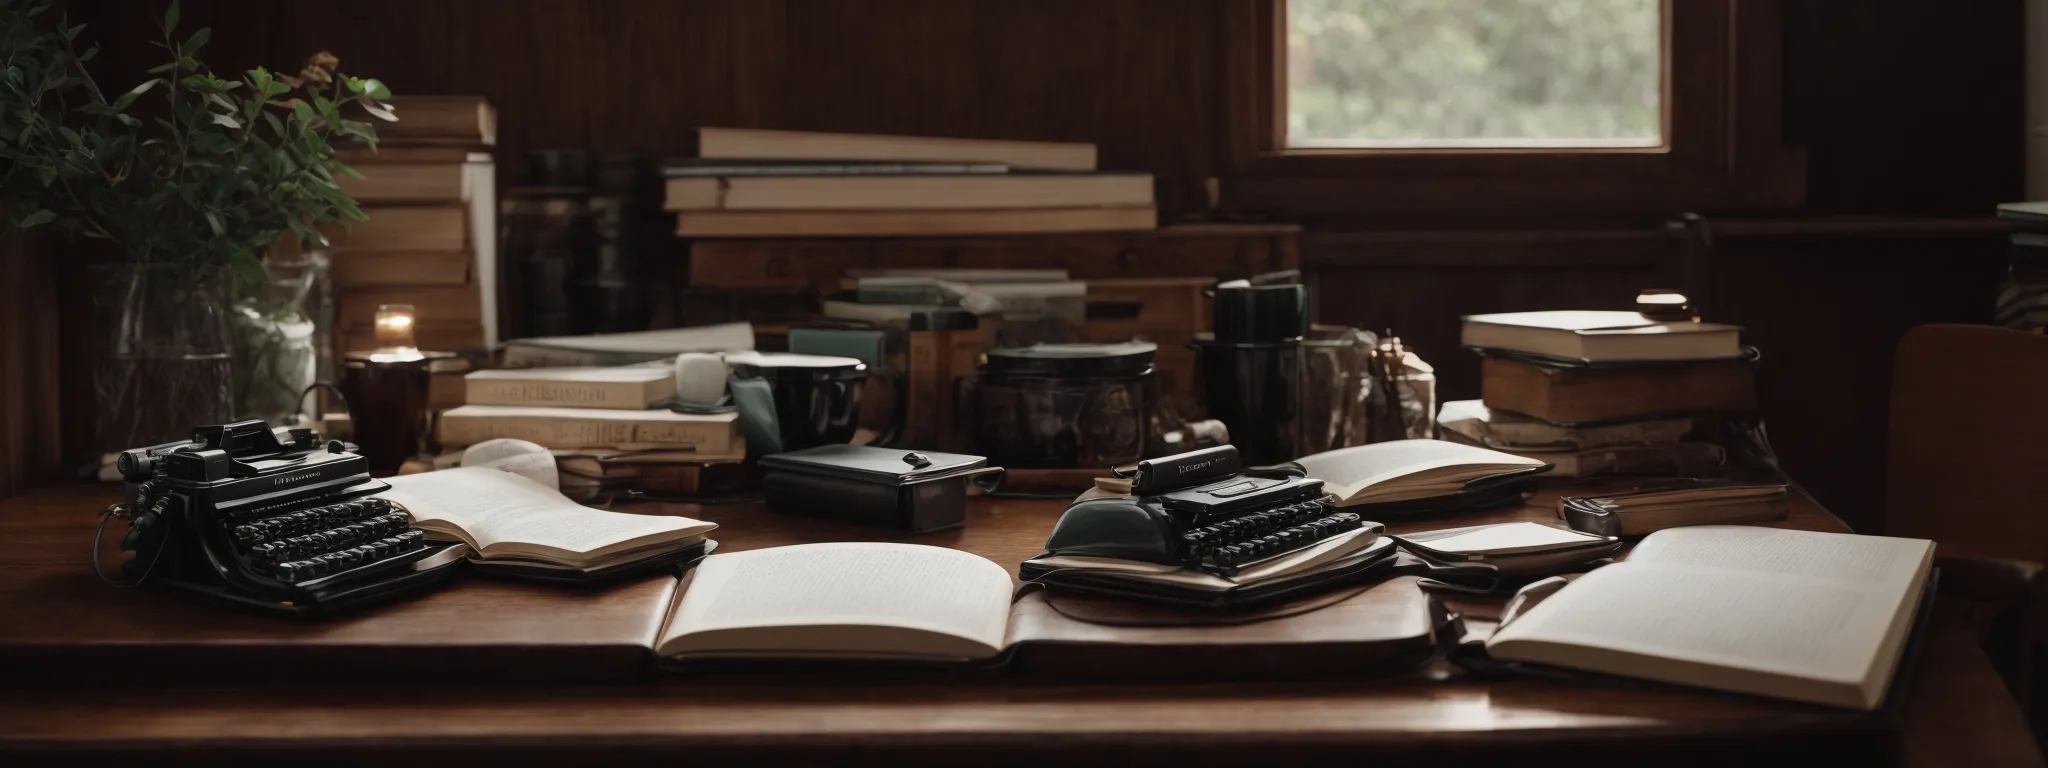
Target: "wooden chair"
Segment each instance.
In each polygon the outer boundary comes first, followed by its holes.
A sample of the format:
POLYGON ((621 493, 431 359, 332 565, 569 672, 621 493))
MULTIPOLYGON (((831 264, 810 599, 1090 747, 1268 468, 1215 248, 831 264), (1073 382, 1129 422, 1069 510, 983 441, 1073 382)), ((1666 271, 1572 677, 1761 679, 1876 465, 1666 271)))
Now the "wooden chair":
MULTIPOLYGON (((2048 614, 2036 609, 2048 580, 2040 563, 2048 561, 2048 336, 1988 326, 1928 325, 1911 329, 1897 348, 1892 381, 1884 535, 1935 539, 1941 560, 1943 601, 1966 611, 1986 651, 2019 701, 2027 703, 2039 657, 2032 638, 2048 636, 2035 620, 2048 614)), ((2032 713, 2038 735, 2048 723, 2048 706, 2032 713)))

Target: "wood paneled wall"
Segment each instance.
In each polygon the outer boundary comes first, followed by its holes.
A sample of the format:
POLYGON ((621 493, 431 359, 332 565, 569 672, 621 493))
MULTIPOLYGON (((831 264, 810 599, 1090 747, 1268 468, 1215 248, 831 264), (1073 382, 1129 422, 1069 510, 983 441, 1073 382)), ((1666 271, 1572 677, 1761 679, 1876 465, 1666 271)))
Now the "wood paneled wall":
POLYGON ((43 238, 29 238, 19 233, 0 236, 0 498, 15 493, 31 482, 52 478, 60 464, 63 446, 60 414, 60 317, 55 261, 43 238))
MULTIPOLYGON (((288 70, 316 49, 337 52, 349 73, 383 78, 401 93, 478 93, 500 108, 500 177, 518 183, 525 149, 575 145, 669 155, 686 150, 690 126, 708 124, 1097 142, 1105 168, 1153 171, 1168 199, 1183 205, 1209 176, 1227 176, 1231 156, 1228 38, 1236 32, 1238 0, 358 0, 342 3, 187 0, 185 26, 215 28, 205 59, 223 73, 261 64, 288 70)), ((2021 130, 2020 4, 1908 0, 1785 0, 1785 132, 1808 152, 1808 214, 1881 216, 1870 220, 1768 223, 1749 229, 1725 221, 1711 272, 1714 318, 1745 324, 1768 357, 1763 393, 1784 459, 1826 504, 1865 529, 1878 519, 1884 409, 1892 346, 1911 323, 1984 320, 2002 254, 1996 229, 1949 226, 1887 228, 1890 219, 1987 217, 1993 204, 2020 196, 2021 130)), ((1376 224, 1374 230, 1311 230, 1302 247, 1324 320, 1393 328, 1442 369, 1446 396, 1470 396, 1477 372, 1455 342, 1456 316, 1473 312, 1621 304, 1640 286, 1668 282, 1679 245, 1653 220, 1578 222, 1553 228, 1523 220, 1490 230, 1514 211, 1472 211, 1470 226, 1376 224)), ((153 64, 155 2, 71 0, 102 45, 105 82, 119 87, 153 64)))

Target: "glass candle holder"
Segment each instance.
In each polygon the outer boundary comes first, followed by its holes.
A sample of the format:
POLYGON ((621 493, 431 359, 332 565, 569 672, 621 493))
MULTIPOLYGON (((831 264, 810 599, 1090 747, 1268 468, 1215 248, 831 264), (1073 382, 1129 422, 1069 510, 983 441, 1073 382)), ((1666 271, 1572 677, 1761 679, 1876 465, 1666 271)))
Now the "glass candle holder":
POLYGON ((414 331, 416 316, 411 305, 380 305, 374 316, 377 350, 348 352, 342 358, 340 390, 347 401, 354 441, 360 448, 374 475, 395 474, 405 460, 418 453, 427 425, 430 377, 429 364, 434 360, 453 356, 447 353, 423 352, 415 347, 414 331))

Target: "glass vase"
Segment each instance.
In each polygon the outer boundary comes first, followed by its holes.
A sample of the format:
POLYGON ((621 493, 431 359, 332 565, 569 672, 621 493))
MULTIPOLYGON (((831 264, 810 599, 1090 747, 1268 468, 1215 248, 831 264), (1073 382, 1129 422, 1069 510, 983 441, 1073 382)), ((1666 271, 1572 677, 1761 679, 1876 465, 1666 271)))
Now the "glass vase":
POLYGON ((230 282, 224 269, 184 269, 144 264, 128 267, 115 283, 120 287, 119 316, 112 356, 102 365, 97 385, 101 407, 98 426, 103 450, 112 452, 188 438, 194 426, 223 423, 233 418, 233 341, 230 319, 230 282))
POLYGON ((333 365, 327 358, 330 343, 328 260, 324 251, 299 252, 276 252, 266 262, 267 281, 251 288, 236 303, 232 318, 235 334, 235 412, 238 418, 260 418, 276 427, 296 424, 303 409, 300 396, 333 365))

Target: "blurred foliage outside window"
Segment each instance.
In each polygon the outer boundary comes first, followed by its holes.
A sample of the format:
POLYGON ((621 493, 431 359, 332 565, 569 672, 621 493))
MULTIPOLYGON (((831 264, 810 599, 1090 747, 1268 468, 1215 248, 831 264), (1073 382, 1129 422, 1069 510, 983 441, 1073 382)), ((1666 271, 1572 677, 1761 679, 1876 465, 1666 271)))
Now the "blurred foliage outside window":
POLYGON ((1657 146, 1662 144, 1662 0, 1287 0, 1287 144, 1292 147, 1374 147, 1657 146))

